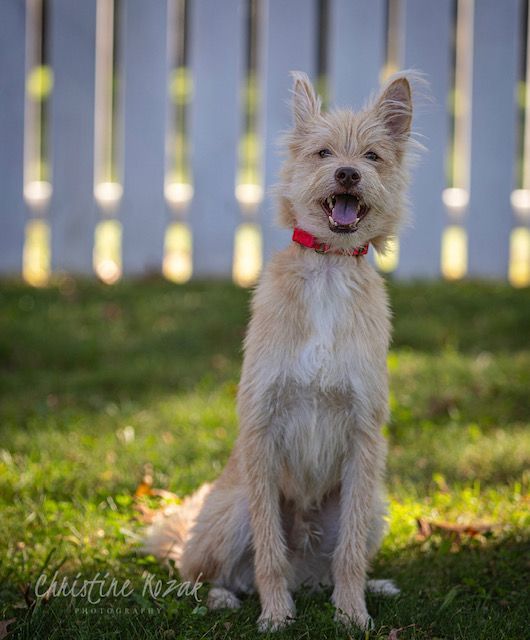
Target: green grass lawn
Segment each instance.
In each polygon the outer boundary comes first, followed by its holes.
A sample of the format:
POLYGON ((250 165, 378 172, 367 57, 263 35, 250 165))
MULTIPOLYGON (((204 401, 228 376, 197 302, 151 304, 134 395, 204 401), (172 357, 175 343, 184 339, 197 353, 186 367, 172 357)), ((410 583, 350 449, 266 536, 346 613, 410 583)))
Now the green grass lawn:
MULTIPOLYGON (((0 295, 0 620, 15 619, 8 628, 12 638, 154 638, 255 638, 258 600, 250 597, 239 612, 209 613, 192 598, 142 592, 147 576, 156 575, 165 585, 168 571, 134 552, 147 510, 163 506, 163 498, 133 496, 144 475, 152 477, 152 486, 184 496, 204 481, 215 478, 227 458, 236 433, 235 397, 241 360, 241 343, 248 317, 249 292, 224 283, 175 286, 160 280, 113 286, 67 280, 41 291, 17 284, 2 284, 0 295), (36 581, 43 572, 50 577, 57 571, 71 582, 108 574, 106 580, 131 581, 132 594, 111 596, 92 606, 83 595, 34 600, 36 581)), ((389 441, 388 484, 390 499, 390 531, 373 568, 373 576, 395 578, 403 593, 392 601, 369 595, 367 603, 376 623, 373 632, 349 634, 333 625, 329 595, 297 594, 298 619, 276 638, 385 638, 413 639, 521 639, 530 637, 530 471, 530 292, 501 285, 465 283, 390 285, 396 325, 390 357, 392 421, 385 429, 389 441), (425 523, 491 526, 477 535, 448 533, 432 526, 431 535, 419 535, 418 519, 425 523)), ((205 587, 198 593, 205 602, 205 587)))

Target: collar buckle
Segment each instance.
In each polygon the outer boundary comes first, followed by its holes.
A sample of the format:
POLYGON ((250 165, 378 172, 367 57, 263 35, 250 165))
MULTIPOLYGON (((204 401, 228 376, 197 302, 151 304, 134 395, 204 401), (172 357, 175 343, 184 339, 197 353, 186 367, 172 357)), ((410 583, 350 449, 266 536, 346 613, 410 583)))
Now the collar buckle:
POLYGON ((314 247, 315 252, 322 254, 324 254, 328 253, 329 249, 329 244, 328 246, 326 243, 316 244, 314 247))

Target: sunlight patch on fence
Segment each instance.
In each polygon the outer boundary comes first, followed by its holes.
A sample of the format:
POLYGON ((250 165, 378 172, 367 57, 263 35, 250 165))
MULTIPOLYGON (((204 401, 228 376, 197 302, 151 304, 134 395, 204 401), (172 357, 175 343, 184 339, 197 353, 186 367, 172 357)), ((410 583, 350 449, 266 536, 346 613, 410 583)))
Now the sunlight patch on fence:
POLYGON ((96 29, 96 60, 94 122, 94 196, 101 210, 108 215, 114 213, 118 208, 123 192, 123 188, 118 179, 116 139, 116 112, 117 106, 115 44, 115 0, 98 0, 97 6, 96 29))
POLYGON ((469 201, 469 193, 467 189, 456 187, 447 187, 442 194, 442 199, 450 214, 456 217, 464 213, 469 201))
POLYGON ((387 31, 386 46, 386 61, 380 75, 380 81, 384 82, 392 75, 399 71, 402 65, 403 53, 403 22, 404 8, 402 0, 392 0, 387 3, 387 23, 386 27, 387 31))
POLYGON ((523 227, 518 227, 512 230, 510 241, 510 252, 509 275, 509 280, 512 285, 518 287, 524 287, 530 285, 530 230, 523 227))
POLYGON ((467 269, 467 234, 464 228, 457 225, 451 225, 446 228, 442 237, 441 264, 441 270, 444 277, 450 280, 458 280, 465 276, 467 269))
POLYGON ((105 220, 98 223, 95 230, 93 254, 93 264, 96 275, 104 282, 108 284, 113 284, 119 280, 122 274, 121 251, 122 227, 120 223, 116 220, 105 220))
POLYGON ((178 210, 188 204, 193 199, 193 187, 191 183, 167 181, 164 188, 165 196, 168 203, 178 210))
POLYGON ((452 123, 452 133, 449 145, 447 176, 448 185, 442 193, 442 199, 448 213, 449 223, 441 237, 441 246, 440 265, 442 276, 450 280, 458 280, 465 276, 467 269, 467 233, 465 227, 465 219, 470 199, 471 151, 471 129, 473 70, 474 0, 457 0, 456 4, 454 52, 454 74, 451 101, 452 123))
POLYGON ((34 180, 24 183, 24 198, 29 207, 33 210, 39 212, 46 208, 51 198, 52 192, 52 186, 49 181, 34 180))
POLYGON ((44 220, 38 219, 32 219, 27 223, 25 231, 25 239, 23 257, 23 277, 26 282, 34 286, 44 286, 48 283, 50 275, 50 229, 48 224, 44 220))
MULTIPOLYGON (((181 64, 170 72, 169 87, 169 93, 171 100, 169 159, 170 169, 166 177, 164 191, 167 203, 174 211, 179 212, 185 209, 192 199, 194 191, 192 181, 189 159, 189 147, 187 129, 187 110, 193 94, 193 81, 189 69, 183 66, 186 60, 186 53, 183 47, 184 34, 182 30, 185 25, 181 22, 185 19, 179 13, 180 34, 174 37, 180 42, 172 43, 176 50, 174 54, 176 64, 181 64)), ((177 8, 180 13, 184 11, 183 0, 179 0, 177 8)))
POLYGON ((188 127, 189 109, 193 94, 193 78, 188 67, 189 27, 189 5, 187 0, 170 0, 168 6, 168 22, 170 26, 168 33, 169 58, 171 67, 168 80, 169 110, 168 153, 167 164, 168 170, 165 177, 164 190, 166 202, 172 210, 178 213, 184 212, 193 197, 194 191, 190 163, 188 127))
POLYGON ((239 167, 235 191, 235 195, 242 209, 245 213, 254 214, 263 197, 263 188, 261 182, 261 172, 260 168, 261 150, 261 146, 259 137, 255 131, 247 131, 243 136, 240 142, 239 151, 239 167))
POLYGON ((95 185, 94 192, 94 196, 100 208, 106 213, 111 214, 118 208, 123 192, 123 186, 117 182, 100 182, 95 185))
POLYGON ((236 186, 235 194, 236 198, 243 209, 252 208, 256 207, 263 200, 263 188, 260 184, 246 183, 241 183, 236 186))
POLYGON ((24 198, 29 208, 36 213, 42 213, 48 206, 52 193, 52 186, 50 181, 48 161, 48 129, 47 106, 53 87, 53 71, 47 63, 47 49, 44 37, 44 6, 42 0, 32 0, 27 3, 26 26, 26 90, 24 124, 24 198))
POLYGON ((257 209, 263 198, 262 171, 262 143, 260 126, 261 122, 261 97, 259 77, 260 35, 259 24, 260 16, 259 12, 260 8, 258 0, 248 0, 246 21, 245 66, 245 74, 241 94, 241 107, 243 118, 242 129, 238 151, 238 166, 235 189, 235 196, 244 214, 254 215, 257 209))
POLYGON ((530 220, 530 189, 523 188, 525 189, 515 189, 511 194, 511 204, 517 216, 521 220, 530 220))
POLYGON ((385 273, 390 273, 396 270, 399 262, 399 238, 395 238, 389 242, 387 252, 383 254, 375 252, 375 261, 378 268, 385 273))
POLYGON ((179 222, 174 222, 169 225, 166 231, 163 265, 163 274, 167 279, 177 283, 185 283, 192 277, 192 237, 190 229, 185 223, 179 222))
POLYGON ((233 272, 233 279, 235 283, 241 286, 246 287, 253 285, 258 279, 262 265, 262 254, 261 233, 258 225, 249 223, 244 223, 239 226, 236 231, 235 238, 233 272))
POLYGON ((53 73, 50 67, 46 65, 38 65, 29 71, 26 83, 26 88, 28 96, 34 100, 39 102, 49 97, 53 87, 53 73))
POLYGON ((454 119, 454 129, 452 163, 450 180, 451 186, 460 189, 459 201, 463 203, 465 191, 469 195, 470 181, 471 125, 472 90, 473 76, 473 62, 474 0, 458 0, 457 7, 455 66, 454 93, 453 99, 454 119))
MULTIPOLYGON (((530 211, 530 111, 530 48, 529 44, 530 34, 530 10, 528 10, 526 29, 526 56, 522 89, 520 96, 523 108, 523 140, 521 176, 521 185, 523 193, 518 196, 519 201, 519 205, 524 204, 524 211, 527 216, 530 211), (521 202, 524 192, 525 202, 521 202)), ((516 210, 519 208, 514 205, 513 198, 514 194, 512 194, 512 204, 516 210)))

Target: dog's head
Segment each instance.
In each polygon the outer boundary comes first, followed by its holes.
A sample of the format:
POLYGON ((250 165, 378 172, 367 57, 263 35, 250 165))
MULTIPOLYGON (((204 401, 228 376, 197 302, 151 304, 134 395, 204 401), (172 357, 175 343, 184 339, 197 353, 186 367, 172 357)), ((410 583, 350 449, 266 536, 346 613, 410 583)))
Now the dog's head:
POLYGON ((407 161, 411 144, 412 102, 410 84, 405 76, 398 76, 389 82, 375 101, 366 109, 357 113, 347 110, 325 112, 321 111, 321 102, 307 76, 295 71, 293 93, 294 128, 285 137, 287 154, 278 191, 280 202, 280 223, 287 227, 299 226, 331 246, 343 248, 360 247, 370 240, 380 250, 384 249, 386 240, 395 235, 406 212, 406 192, 408 180, 407 161))

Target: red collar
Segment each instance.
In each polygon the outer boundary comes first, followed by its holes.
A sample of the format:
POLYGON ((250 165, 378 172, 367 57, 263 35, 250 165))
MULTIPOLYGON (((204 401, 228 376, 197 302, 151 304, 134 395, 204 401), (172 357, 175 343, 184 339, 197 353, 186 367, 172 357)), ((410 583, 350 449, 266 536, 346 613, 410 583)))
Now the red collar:
POLYGON ((367 243, 361 247, 353 249, 332 249, 328 244, 319 242, 315 236, 297 227, 295 227, 293 231, 292 240, 305 247, 314 249, 318 253, 324 254, 329 253, 337 255, 356 256, 366 255, 369 247, 369 243, 367 243))

